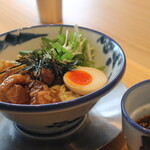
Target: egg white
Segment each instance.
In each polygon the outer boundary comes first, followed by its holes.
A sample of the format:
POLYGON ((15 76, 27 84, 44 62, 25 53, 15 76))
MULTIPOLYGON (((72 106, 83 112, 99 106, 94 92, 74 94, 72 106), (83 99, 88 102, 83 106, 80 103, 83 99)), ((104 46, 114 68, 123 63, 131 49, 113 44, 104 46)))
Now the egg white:
POLYGON ((95 91, 96 90, 102 87, 106 84, 107 80, 107 78, 104 72, 101 71, 95 68, 87 67, 77 67, 76 70, 79 70, 84 71, 88 73, 92 76, 92 80, 89 84, 85 85, 78 85, 70 82, 67 77, 67 71, 65 74, 63 78, 65 85, 72 91, 81 95, 85 95, 95 91))

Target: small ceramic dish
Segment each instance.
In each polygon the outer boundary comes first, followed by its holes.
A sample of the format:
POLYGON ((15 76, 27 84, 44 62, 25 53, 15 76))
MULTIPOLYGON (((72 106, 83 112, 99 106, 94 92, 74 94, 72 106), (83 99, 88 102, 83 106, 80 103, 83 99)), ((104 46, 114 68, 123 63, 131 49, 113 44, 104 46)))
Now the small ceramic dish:
POLYGON ((127 90, 124 95, 121 102, 122 118, 122 125, 124 137, 127 143, 128 149, 131 150, 140 150, 145 149, 145 150, 150 148, 150 132, 149 128, 150 120, 150 91, 149 93, 150 85, 150 79, 146 80, 136 84, 127 90), (141 121, 140 122, 140 123, 137 122, 141 121))
MULTIPOLYGON (((116 42, 111 38, 104 34, 94 30, 83 27, 79 27, 80 32, 84 37, 88 39, 89 43, 95 48, 95 52, 96 54, 95 59, 96 65, 101 66, 106 66, 104 71, 107 76, 108 80, 106 85, 100 89, 87 95, 83 96, 79 98, 63 102, 49 104, 39 105, 32 105, 12 104, 8 103, 0 102, 0 110, 4 116, 11 120, 20 127, 32 132, 44 134, 53 134, 66 131, 78 124, 84 120, 86 115, 97 102, 101 97, 105 95, 113 89, 122 78, 125 71, 126 61, 124 53, 122 49, 117 42, 116 42)), ((74 26, 68 25, 41 25, 39 26, 35 26, 19 29, 5 33, 0 36, 0 59, 13 60, 17 57, 16 56, 20 50, 25 50, 36 49, 41 47, 41 37, 47 37, 51 39, 54 39, 60 30, 60 28, 63 28, 63 31, 68 30, 74 30, 74 26)))

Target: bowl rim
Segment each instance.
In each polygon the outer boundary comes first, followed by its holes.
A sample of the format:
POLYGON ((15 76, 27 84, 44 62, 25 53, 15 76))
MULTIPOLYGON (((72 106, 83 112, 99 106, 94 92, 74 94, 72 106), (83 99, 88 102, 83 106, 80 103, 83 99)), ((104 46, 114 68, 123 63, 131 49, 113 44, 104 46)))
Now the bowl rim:
MULTIPOLYGON (((0 111, 4 111, 21 112, 40 112, 53 111, 57 110, 64 109, 85 103, 85 102, 87 103, 92 99, 102 96, 102 95, 110 90, 117 85, 123 76, 125 72, 126 66, 126 59, 125 54, 123 50, 119 44, 113 39, 107 35, 103 33, 86 27, 80 26, 78 26, 78 28, 84 30, 92 32, 106 37, 113 41, 120 49, 121 53, 122 51, 123 62, 121 68, 118 72, 115 79, 114 79, 103 87, 87 95, 74 99, 62 102, 46 104, 38 105, 17 104, 13 104, 2 102, 0 102, 0 111)), ((62 24, 44 24, 40 25, 36 25, 27 27, 20 28, 13 30, 0 34, 0 36, 3 36, 9 33, 15 32, 18 31, 26 30, 34 28, 55 27, 63 27, 74 28, 74 25, 62 24)))
POLYGON ((141 126, 132 119, 131 118, 128 114, 125 107, 125 104, 127 100, 128 95, 134 90, 139 87, 143 85, 150 84, 150 79, 149 79, 142 81, 134 85, 126 91, 122 98, 121 103, 121 105, 122 115, 129 124, 133 127, 142 132, 146 134, 150 134, 150 130, 145 128, 141 126))

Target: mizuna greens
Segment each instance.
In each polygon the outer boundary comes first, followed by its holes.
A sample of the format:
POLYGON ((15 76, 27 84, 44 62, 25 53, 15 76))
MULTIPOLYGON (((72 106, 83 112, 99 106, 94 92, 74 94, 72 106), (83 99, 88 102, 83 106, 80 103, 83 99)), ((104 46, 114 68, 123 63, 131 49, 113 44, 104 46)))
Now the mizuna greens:
POLYGON ((74 28, 74 32, 68 30, 67 29, 65 33, 61 32, 63 31, 63 28, 61 29, 59 34, 57 35, 56 39, 52 40, 46 38, 42 38, 43 45, 43 49, 50 52, 53 52, 54 58, 59 61, 71 62, 72 61, 77 61, 77 65, 85 66, 89 66, 94 67, 93 56, 94 58, 94 48, 90 46, 88 40, 82 36, 82 35, 79 31, 78 27, 76 25, 74 28))

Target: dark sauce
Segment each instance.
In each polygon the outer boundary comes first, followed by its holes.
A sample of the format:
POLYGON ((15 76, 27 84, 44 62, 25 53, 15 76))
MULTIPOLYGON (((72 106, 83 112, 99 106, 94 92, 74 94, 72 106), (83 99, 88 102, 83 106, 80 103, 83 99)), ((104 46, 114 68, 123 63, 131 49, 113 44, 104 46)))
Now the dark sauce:
POLYGON ((150 130, 150 114, 145 116, 144 116, 138 119, 136 122, 143 127, 150 130))

